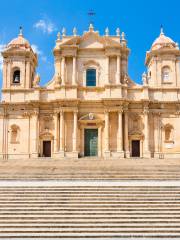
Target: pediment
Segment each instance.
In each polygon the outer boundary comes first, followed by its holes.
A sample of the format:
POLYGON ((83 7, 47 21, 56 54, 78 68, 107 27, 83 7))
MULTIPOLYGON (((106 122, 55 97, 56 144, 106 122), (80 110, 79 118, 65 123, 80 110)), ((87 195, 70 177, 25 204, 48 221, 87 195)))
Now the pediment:
POLYGON ((96 48, 104 48, 104 44, 103 41, 97 32, 88 32, 84 34, 80 41, 79 47, 82 48, 91 48, 89 49, 96 48))

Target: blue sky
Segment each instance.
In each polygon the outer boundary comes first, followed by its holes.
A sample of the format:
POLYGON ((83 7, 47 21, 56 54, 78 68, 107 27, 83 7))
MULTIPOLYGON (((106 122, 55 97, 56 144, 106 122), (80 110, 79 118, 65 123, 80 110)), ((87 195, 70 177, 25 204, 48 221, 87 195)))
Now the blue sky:
MULTIPOLYGON (((129 58, 129 74, 132 79, 137 82, 141 82, 141 75, 145 69, 144 62, 146 52, 150 47, 155 38, 159 35, 160 29, 160 25, 163 24, 165 34, 170 37, 176 42, 180 42, 180 15, 179 11, 180 7, 180 0, 171 1, 165 0, 153 0, 149 1, 137 0, 103 0, 105 1, 97 0, 33 0, 27 1, 23 0, 1 1, 0 28, 0 49, 12 39, 16 37, 19 30, 19 26, 23 26, 23 31, 25 38, 29 40, 39 54, 39 65, 37 71, 41 77, 41 86, 52 78, 54 71, 54 64, 52 51, 55 43, 57 32, 62 30, 63 26, 67 29, 67 34, 72 34, 73 27, 77 27, 78 34, 82 34, 84 30, 88 29, 89 22, 88 11, 92 8, 96 13, 94 20, 94 24, 95 30, 99 30, 100 34, 104 34, 104 29, 109 26, 110 34, 115 34, 115 30, 118 26, 121 31, 125 32, 129 47, 131 51, 129 58)), ((0 72, 0 85, 2 81, 2 72, 0 72)))

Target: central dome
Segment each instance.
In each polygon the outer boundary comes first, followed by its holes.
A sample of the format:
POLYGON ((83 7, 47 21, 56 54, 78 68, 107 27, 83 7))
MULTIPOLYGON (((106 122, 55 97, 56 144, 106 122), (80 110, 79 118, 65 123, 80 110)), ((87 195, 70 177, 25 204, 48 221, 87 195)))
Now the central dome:
POLYGON ((161 27, 161 31, 159 37, 154 41, 152 45, 151 50, 157 50, 164 47, 174 48, 176 47, 176 43, 170 38, 164 35, 163 29, 161 27))

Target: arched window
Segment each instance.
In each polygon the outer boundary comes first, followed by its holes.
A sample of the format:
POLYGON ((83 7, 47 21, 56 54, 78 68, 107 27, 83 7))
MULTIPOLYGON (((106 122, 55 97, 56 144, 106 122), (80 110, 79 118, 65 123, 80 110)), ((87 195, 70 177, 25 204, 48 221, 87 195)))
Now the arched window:
POLYGON ((169 82, 170 80, 170 68, 167 66, 166 66, 162 68, 162 81, 165 82, 169 82))
POLYGON ((11 143, 16 144, 14 143, 19 143, 19 134, 20 130, 18 126, 16 125, 12 125, 11 128, 11 143))
POLYGON ((166 124, 164 127, 164 134, 165 142, 173 142, 173 126, 169 124, 166 124))
POLYGON ((86 86, 96 86, 96 69, 92 69, 94 68, 90 69, 87 69, 86 72, 86 86))
POLYGON ((13 83, 15 84, 19 84, 20 82, 20 71, 21 70, 17 69, 13 72, 13 83))

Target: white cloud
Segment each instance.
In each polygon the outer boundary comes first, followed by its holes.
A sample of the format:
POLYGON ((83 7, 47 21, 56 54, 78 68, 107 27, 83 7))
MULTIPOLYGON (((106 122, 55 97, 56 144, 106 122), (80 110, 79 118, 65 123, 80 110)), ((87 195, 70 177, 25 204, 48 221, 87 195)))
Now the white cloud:
POLYGON ((31 46, 34 52, 37 53, 42 61, 45 62, 47 61, 47 58, 44 54, 39 48, 36 44, 32 44, 31 46))
POLYGON ((3 58, 1 54, 1 53, 4 49, 5 48, 5 44, 0 44, 0 71, 2 71, 3 67, 3 58))
POLYGON ((39 21, 34 24, 34 28, 38 29, 43 31, 43 33, 47 33, 50 34, 55 31, 57 30, 56 26, 49 20, 40 19, 39 21))
POLYGON ((38 55, 42 55, 42 51, 39 49, 37 45, 33 44, 31 46, 34 52, 38 54, 38 55))

